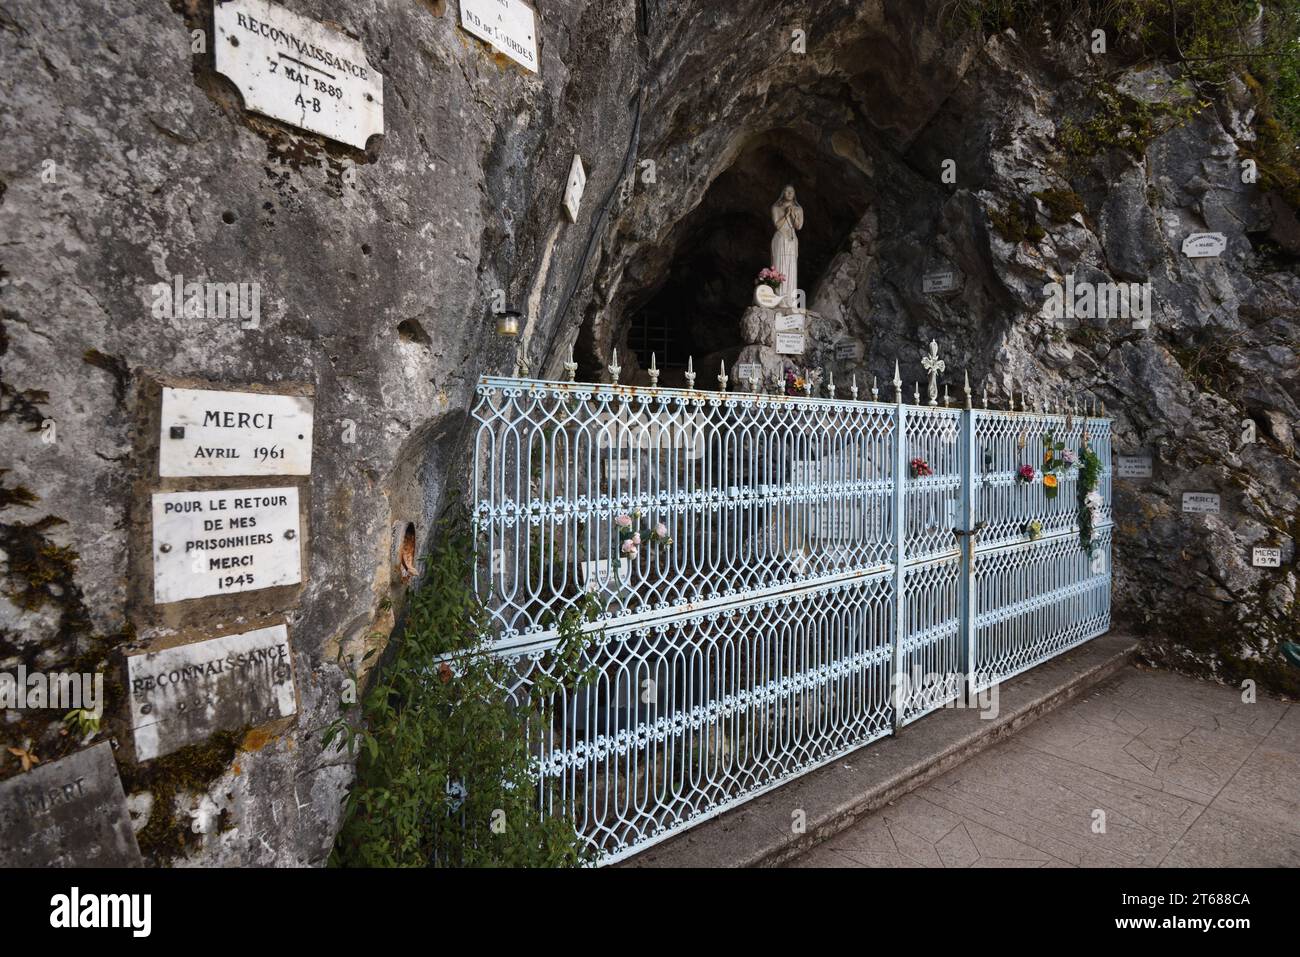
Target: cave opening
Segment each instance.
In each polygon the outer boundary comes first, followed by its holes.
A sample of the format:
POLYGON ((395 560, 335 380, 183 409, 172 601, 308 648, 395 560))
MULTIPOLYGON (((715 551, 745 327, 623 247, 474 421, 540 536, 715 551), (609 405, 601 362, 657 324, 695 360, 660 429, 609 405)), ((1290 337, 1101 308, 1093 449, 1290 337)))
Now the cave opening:
POLYGON ((666 240, 637 273, 645 277, 640 283, 624 284, 620 349, 635 357, 636 368, 624 380, 644 384, 652 353, 661 372, 660 385, 682 387, 688 358, 693 357, 702 384, 709 381, 720 360, 732 367, 743 345, 740 321, 745 309, 752 304, 756 275, 770 263, 773 228, 770 209, 785 185, 793 185, 806 217, 799 235, 799 284, 811 302, 817 283, 868 207, 871 183, 864 171, 790 129, 776 129, 754 136, 740 148, 734 161, 711 183, 702 200, 673 227, 666 240))

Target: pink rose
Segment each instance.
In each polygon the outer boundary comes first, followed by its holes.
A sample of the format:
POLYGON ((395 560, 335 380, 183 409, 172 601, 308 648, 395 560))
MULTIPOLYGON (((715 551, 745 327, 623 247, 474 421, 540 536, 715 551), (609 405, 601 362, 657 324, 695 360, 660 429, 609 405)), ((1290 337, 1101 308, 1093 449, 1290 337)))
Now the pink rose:
POLYGON ((664 523, 657 523, 655 531, 656 536, 662 539, 667 538, 668 530, 664 523))
POLYGON ((632 518, 626 514, 618 516, 615 520, 617 525, 623 528, 627 528, 631 526, 632 522, 632 518))

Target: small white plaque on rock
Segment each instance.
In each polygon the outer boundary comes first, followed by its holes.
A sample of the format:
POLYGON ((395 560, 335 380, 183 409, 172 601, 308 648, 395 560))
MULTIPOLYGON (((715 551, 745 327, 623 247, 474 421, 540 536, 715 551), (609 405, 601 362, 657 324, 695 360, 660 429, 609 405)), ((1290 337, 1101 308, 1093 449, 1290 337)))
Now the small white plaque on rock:
POLYGON ((738 363, 735 367, 735 373, 737 380, 743 384, 747 384, 752 379, 762 382, 763 374, 761 363, 738 363))
POLYGON ((851 338, 839 339, 835 344, 835 356, 837 360, 852 362, 860 361, 863 356, 863 346, 861 342, 851 338))
POLYGON ((1226 248, 1227 242, 1226 234, 1221 233, 1195 233, 1186 237, 1182 244, 1182 253, 1189 258, 1210 258, 1220 256, 1226 248))
POLYGON ((534 73, 538 72, 538 52, 536 36, 536 21, 534 9, 522 0, 460 0, 461 25, 466 31, 490 44, 499 51, 534 73))
POLYGON ((761 307, 770 309, 779 306, 782 301, 782 298, 778 291, 765 284, 760 283, 755 288, 755 303, 761 307))
POLYGON ((1182 511, 1189 513, 1218 513, 1220 509, 1220 496, 1216 493, 1192 492, 1184 492, 1182 496, 1182 511))
POLYGON ((800 333, 794 332, 778 332, 775 336, 775 349, 778 354, 789 355, 799 355, 803 354, 805 346, 804 336, 800 333))
POLYGON ((364 150, 369 136, 384 133, 383 78, 370 65, 360 44, 347 36, 267 0, 232 0, 214 5, 215 69, 231 80, 240 91, 247 109, 364 150))
POLYGON ((301 562, 298 488, 292 487, 156 493, 152 497, 155 602, 160 604, 213 595, 223 595, 301 582, 301 562))
POLYGON ((112 867, 139 866, 142 861, 126 805, 126 799, 110 743, 102 741, 86 749, 52 761, 43 761, 25 773, 19 773, 0 783, 0 860, 6 868, 61 867, 112 867))
POLYGON ((805 317, 800 313, 784 313, 776 315, 774 322, 774 329, 775 333, 790 332, 803 333, 805 326, 805 317))
POLYGON ((618 573, 617 578, 612 577, 610 560, 604 559, 584 562, 582 566, 584 582, 584 590, 588 593, 593 593, 608 586, 617 587, 622 584, 626 584, 630 577, 630 559, 621 556, 618 560, 618 573))
POLYGON ((292 663, 286 625, 280 624, 258 630, 200 641, 159 651, 129 656, 127 663, 132 723, 138 760, 149 760, 204 740, 216 731, 237 729, 292 715, 297 712, 292 663))
POLYGON ((1255 567, 1280 567, 1281 563, 1281 549, 1277 547, 1254 547, 1252 553, 1252 565, 1255 567))
POLYGON ((1152 466, 1152 455, 1147 454, 1143 455, 1118 455, 1117 476, 1121 478, 1151 478, 1153 473, 1152 466))
POLYGON ((313 400, 303 396, 210 390, 163 388, 161 402, 161 429, 159 451, 159 474, 164 477, 191 476, 309 475, 311 471, 313 400))
POLYGON ((922 284, 923 294, 940 294, 955 291, 959 284, 955 273, 950 270, 943 270, 924 274, 922 284))
POLYGON ((564 196, 564 208, 571 222, 576 222, 587 177, 580 156, 575 153, 570 169, 564 196))

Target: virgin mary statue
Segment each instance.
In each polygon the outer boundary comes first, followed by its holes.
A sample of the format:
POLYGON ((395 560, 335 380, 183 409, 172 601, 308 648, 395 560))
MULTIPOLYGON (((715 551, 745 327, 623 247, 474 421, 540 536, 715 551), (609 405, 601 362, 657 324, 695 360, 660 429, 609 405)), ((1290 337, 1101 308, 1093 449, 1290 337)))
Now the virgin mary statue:
POLYGON ((794 186, 786 184, 777 202, 771 208, 772 219, 776 229, 771 242, 772 267, 784 275, 786 280, 780 286, 779 292, 785 305, 793 307, 797 305, 796 296, 798 288, 797 275, 798 244, 797 231, 803 227, 804 219, 802 207, 796 202, 794 186))

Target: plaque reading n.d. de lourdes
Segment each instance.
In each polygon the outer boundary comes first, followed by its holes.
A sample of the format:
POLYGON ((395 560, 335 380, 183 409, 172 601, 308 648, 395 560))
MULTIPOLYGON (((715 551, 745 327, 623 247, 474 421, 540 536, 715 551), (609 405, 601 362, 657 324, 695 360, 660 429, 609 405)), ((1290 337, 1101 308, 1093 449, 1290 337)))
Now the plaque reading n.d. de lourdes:
POLYGON ((155 602, 160 604, 207 596, 221 595, 299 583, 301 579, 298 488, 292 487, 156 493, 152 497, 155 602))
POLYGON ((229 78, 243 95, 245 108, 364 150, 369 136, 384 133, 383 78, 371 67, 360 44, 344 34, 265 0, 230 0, 214 6, 215 70, 229 78))

